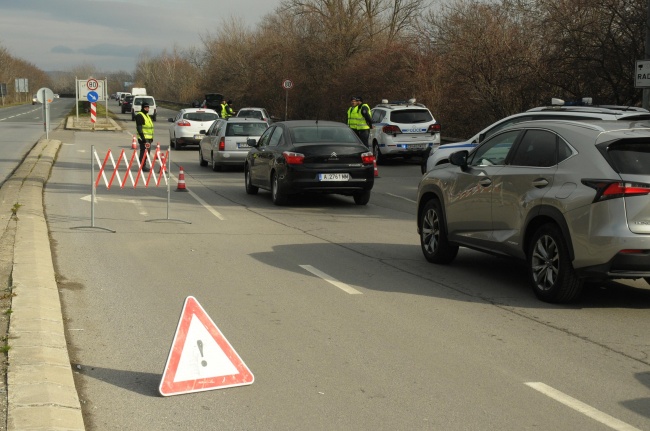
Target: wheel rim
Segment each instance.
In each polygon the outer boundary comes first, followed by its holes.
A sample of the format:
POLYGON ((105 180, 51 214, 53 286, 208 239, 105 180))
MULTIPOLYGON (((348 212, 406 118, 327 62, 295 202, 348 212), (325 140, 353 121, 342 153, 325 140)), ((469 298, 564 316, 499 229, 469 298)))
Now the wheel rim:
POLYGON ((539 289, 546 291, 552 288, 557 281, 559 272, 559 252, 557 244, 551 236, 547 235, 543 235, 537 241, 534 248, 531 260, 532 273, 535 284, 539 289))
POLYGON ((424 214, 422 225, 422 242, 426 252, 429 254, 434 254, 438 247, 440 239, 440 221, 437 213, 434 209, 430 209, 424 214))

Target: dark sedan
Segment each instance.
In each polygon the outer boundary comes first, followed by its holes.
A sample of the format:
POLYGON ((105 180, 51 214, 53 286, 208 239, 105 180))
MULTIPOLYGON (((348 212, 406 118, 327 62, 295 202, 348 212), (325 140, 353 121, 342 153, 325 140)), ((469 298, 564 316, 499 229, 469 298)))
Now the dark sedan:
POLYGON ((286 204, 289 196, 304 193, 322 193, 352 196, 356 204, 365 205, 369 202, 371 190, 374 183, 374 157, 372 153, 348 126, 342 123, 326 121, 301 120, 276 123, 267 129, 256 143, 253 139, 249 143, 252 147, 245 160, 245 185, 247 194, 256 194, 259 188, 270 190, 273 203, 277 205, 286 204))
POLYGON ((131 112, 132 103, 134 96, 132 95, 127 95, 122 102, 121 107, 121 112, 122 114, 131 112))

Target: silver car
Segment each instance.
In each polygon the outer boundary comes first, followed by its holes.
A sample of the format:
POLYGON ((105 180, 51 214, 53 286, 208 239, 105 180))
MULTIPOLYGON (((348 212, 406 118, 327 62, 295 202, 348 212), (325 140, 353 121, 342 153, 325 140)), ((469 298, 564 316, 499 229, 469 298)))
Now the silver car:
POLYGON ((451 264, 462 246, 499 255, 515 257, 526 261, 531 285, 539 299, 549 302, 569 302, 578 298, 585 279, 650 279, 650 122, 622 121, 577 121, 555 120, 516 123, 497 132, 473 149, 454 152, 449 159, 450 163, 436 166, 423 177, 418 188, 417 227, 424 256, 430 263, 451 264))
POLYGON ((199 165, 206 166, 210 163, 213 170, 217 171, 221 170, 223 166, 239 166, 243 167, 247 153, 251 149, 249 139, 257 140, 264 132, 268 126, 266 122, 259 119, 232 117, 228 119, 219 119, 214 122, 207 131, 200 131, 205 135, 201 140, 199 146, 199 165))

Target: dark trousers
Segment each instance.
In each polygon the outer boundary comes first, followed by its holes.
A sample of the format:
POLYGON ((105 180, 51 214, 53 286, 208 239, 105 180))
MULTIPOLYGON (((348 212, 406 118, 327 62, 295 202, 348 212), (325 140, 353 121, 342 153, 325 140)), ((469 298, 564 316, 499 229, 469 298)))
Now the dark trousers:
POLYGON ((139 165, 142 165, 143 168, 148 168, 146 160, 146 155, 150 153, 150 148, 146 148, 146 143, 152 144, 153 140, 148 140, 150 139, 144 140, 138 139, 140 151, 139 154, 139 165))
POLYGON ((369 133, 370 135, 369 129, 365 129, 361 130, 356 130, 356 132, 359 137, 364 144, 369 148, 369 142, 368 144, 369 137, 369 133))

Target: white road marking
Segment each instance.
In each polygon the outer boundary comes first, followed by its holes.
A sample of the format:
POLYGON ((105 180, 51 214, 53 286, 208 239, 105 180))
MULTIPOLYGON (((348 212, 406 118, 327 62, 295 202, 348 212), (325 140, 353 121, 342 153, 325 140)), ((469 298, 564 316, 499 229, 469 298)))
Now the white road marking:
POLYGON ((346 284, 339 281, 325 273, 324 273, 310 265, 300 265, 300 267, 315 275, 319 277, 349 294, 363 294, 359 291, 346 284))
POLYGON ((386 193, 387 195, 398 198, 414 203, 418 203, 416 201, 402 196, 397 195, 390 193, 386 193))
MULTIPOLYGON (((206 202, 193 192, 186 186, 186 191, 205 208, 216 217, 221 220, 225 220, 225 218, 216 210, 206 202)), ((177 181, 177 178, 172 174, 170 174, 170 176, 173 180, 177 181)))
MULTIPOLYGON (((147 216, 148 214, 144 206, 140 200, 134 199, 127 199, 107 197, 103 197, 95 196, 95 201, 98 202, 102 201, 104 202, 127 203, 135 205, 140 215, 147 216)), ((90 202, 92 197, 90 194, 81 198, 83 200, 90 202)))
POLYGON ((641 431, 640 429, 621 421, 598 410, 543 383, 539 382, 527 382, 526 385, 559 402, 597 421, 617 431, 641 431))

